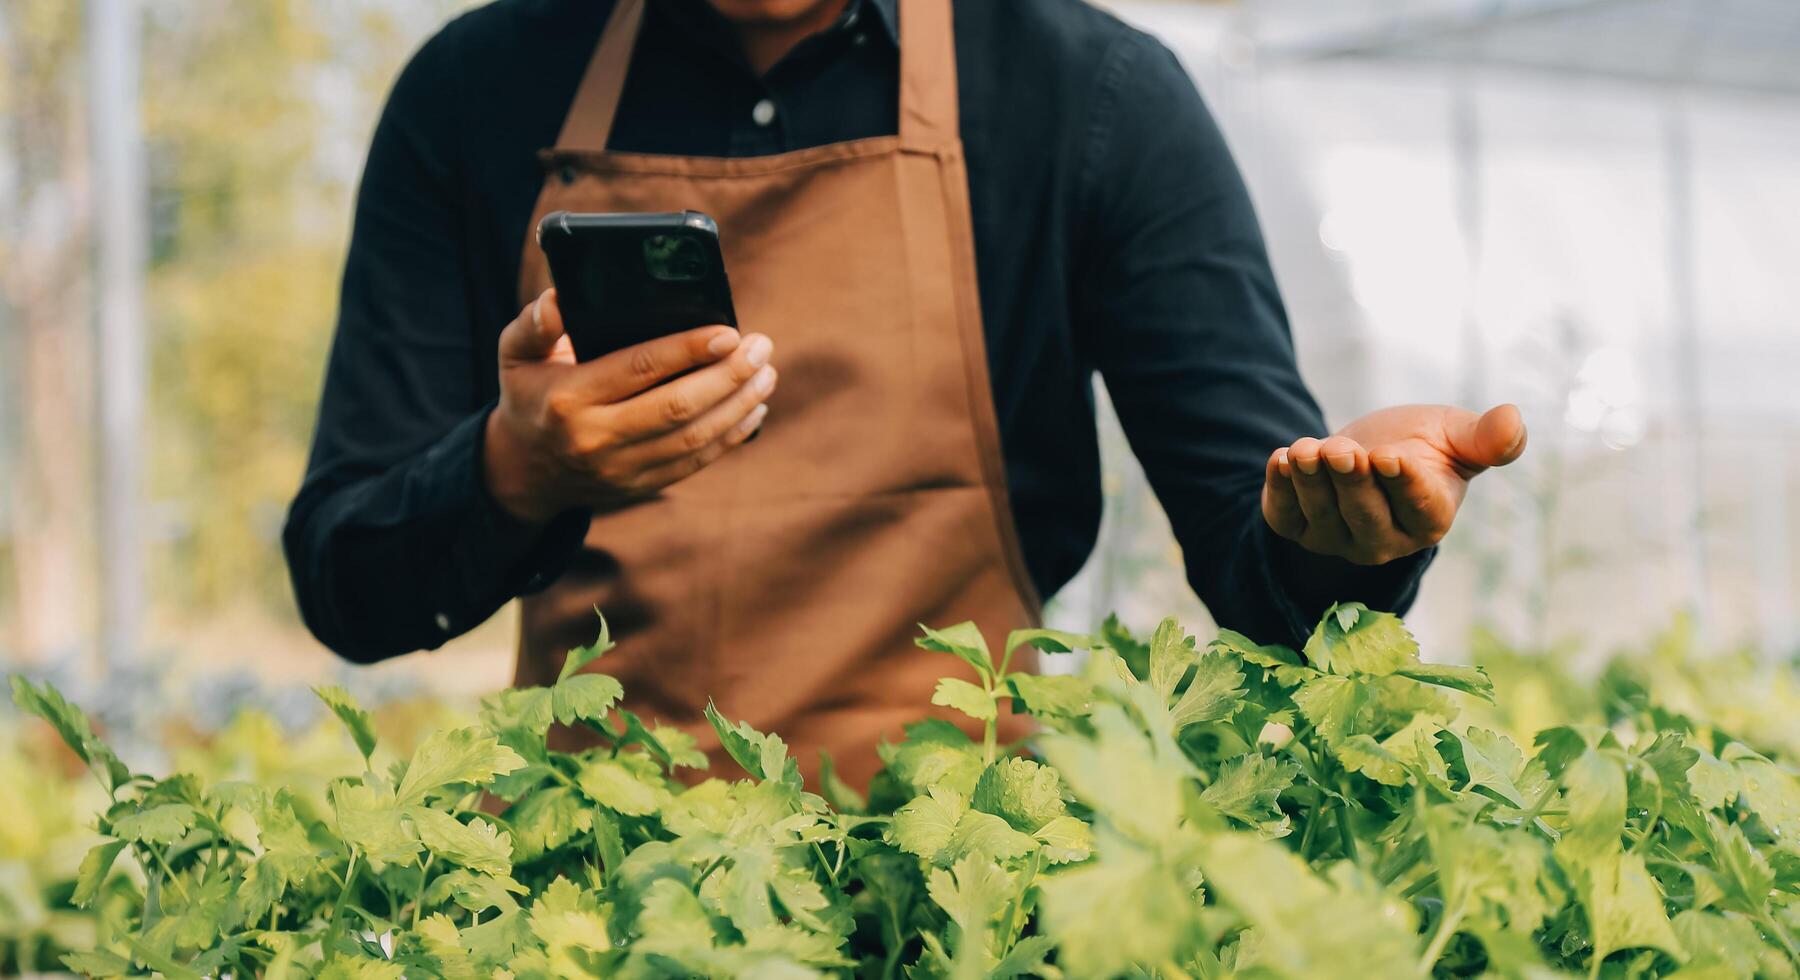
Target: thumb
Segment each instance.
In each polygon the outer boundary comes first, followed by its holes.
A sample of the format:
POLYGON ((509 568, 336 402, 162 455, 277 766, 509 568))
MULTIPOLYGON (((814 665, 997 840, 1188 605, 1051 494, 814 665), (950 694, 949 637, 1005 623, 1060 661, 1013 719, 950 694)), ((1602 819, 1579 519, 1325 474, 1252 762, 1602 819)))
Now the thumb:
POLYGON ((1446 420, 1445 431, 1452 455, 1458 463, 1477 470, 1511 463, 1521 455, 1526 445, 1527 433, 1520 411, 1513 404, 1502 404, 1480 415, 1462 409, 1451 409, 1452 417, 1446 420))
POLYGON ((564 328, 554 288, 544 291, 515 318, 503 331, 499 339, 498 353, 501 361, 524 362, 538 362, 551 358, 564 334, 564 328))

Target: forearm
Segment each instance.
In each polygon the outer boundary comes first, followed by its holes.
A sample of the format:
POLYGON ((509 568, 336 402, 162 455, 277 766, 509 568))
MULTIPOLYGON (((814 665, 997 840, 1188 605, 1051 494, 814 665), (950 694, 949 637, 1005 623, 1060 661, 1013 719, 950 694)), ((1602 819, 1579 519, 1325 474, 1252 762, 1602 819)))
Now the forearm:
POLYGON ((283 538, 298 603, 305 623, 320 641, 350 661, 368 663, 416 650, 433 648, 479 624, 513 596, 548 585, 580 543, 587 518, 577 511, 561 515, 539 527, 512 520, 487 494, 482 479, 481 461, 487 414, 485 409, 468 418, 427 449, 376 474, 346 480, 340 473, 311 473, 289 515, 283 538))

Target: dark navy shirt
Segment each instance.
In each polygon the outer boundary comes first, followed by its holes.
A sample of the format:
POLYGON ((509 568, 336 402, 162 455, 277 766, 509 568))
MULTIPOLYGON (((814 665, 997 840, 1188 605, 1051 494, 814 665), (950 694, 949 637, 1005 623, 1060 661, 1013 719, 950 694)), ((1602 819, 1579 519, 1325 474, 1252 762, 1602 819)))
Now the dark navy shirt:
MULTIPOLYGON (((1184 552, 1189 581, 1217 620, 1265 642, 1297 640, 1330 600, 1357 599, 1391 610, 1408 605, 1430 553, 1372 570, 1304 552, 1268 530, 1258 498, 1267 454, 1303 435, 1325 435, 1325 422, 1297 372, 1287 321, 1249 200, 1228 150, 1187 74, 1160 42, 1077 0, 956 0, 954 21, 962 133, 969 172, 981 307, 1011 499, 1029 569, 1041 594, 1053 594, 1081 567, 1093 547, 1103 504, 1090 378, 1099 371, 1184 552)), ((568 513, 535 533, 512 523, 485 492, 480 470, 483 420, 497 397, 496 336, 518 312, 518 261, 542 175, 535 153, 553 143, 613 2, 609 0, 501 0, 457 18, 423 46, 397 80, 372 141, 357 204, 338 321, 308 470, 283 536, 300 610, 317 638, 359 662, 435 646, 483 621, 508 599, 551 583, 579 545, 586 514, 568 513)), ((770 154, 897 131, 898 0, 855 0, 836 26, 807 40, 760 79, 747 65, 726 23, 702 0, 651 0, 611 138, 611 149, 714 157, 770 154)))

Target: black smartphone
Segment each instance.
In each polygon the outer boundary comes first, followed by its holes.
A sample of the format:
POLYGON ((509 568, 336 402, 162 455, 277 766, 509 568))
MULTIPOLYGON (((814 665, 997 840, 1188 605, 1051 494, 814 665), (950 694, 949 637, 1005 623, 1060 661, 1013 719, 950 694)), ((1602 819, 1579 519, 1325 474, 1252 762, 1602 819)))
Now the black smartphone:
POLYGON ((716 224, 708 215, 692 210, 673 213, 575 213, 560 210, 546 215, 537 228, 537 240, 547 257, 565 326, 579 360, 588 360, 668 334, 711 324, 737 325, 716 224))

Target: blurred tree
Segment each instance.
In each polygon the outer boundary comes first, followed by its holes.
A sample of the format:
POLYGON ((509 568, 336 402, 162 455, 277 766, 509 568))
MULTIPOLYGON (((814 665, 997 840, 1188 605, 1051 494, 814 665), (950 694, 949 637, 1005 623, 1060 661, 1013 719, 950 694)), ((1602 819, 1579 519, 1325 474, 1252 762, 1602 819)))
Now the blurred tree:
POLYGON ((11 642, 24 658, 39 661, 70 656, 81 650, 90 634, 92 480, 90 442, 92 363, 87 298, 89 186, 81 69, 80 5, 66 0, 9 0, 0 6, 0 353, 6 399, 0 402, 0 444, 14 447, 0 463, 0 598, 0 610, 14 625, 11 642))
MULTIPOLYGON (((158 613, 194 615, 247 604, 282 618, 293 615, 277 540, 281 517, 302 471, 333 313, 354 183, 380 101, 408 50, 459 0, 194 0, 144 7, 142 107, 151 165, 150 384, 152 598, 158 613)), ((0 4, 0 391, 0 653, 13 646, 30 658, 69 656, 89 645, 92 626, 92 350, 88 176, 80 4, 64 0, 7 0, 0 4)))

